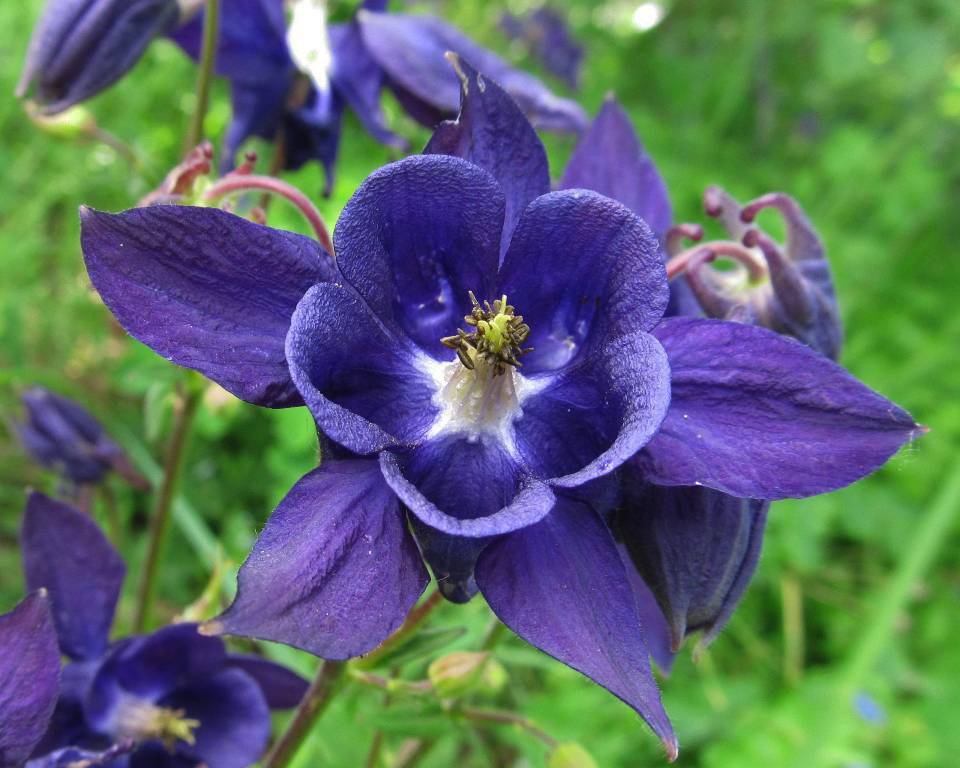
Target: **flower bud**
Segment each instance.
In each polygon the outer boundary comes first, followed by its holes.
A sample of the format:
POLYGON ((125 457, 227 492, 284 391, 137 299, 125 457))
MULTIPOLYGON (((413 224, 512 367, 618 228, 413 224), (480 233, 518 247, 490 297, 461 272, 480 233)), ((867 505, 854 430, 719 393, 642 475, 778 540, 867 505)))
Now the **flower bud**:
POLYGON ((548 768, 597 768, 597 764, 589 753, 579 744, 567 741, 556 746, 548 757, 548 768))
POLYGON ((180 17, 180 7, 176 0, 49 0, 33 33, 16 95, 22 98, 32 90, 32 97, 43 114, 54 114, 89 98, 110 86, 134 66, 150 42, 176 25, 180 17))
POLYGON ((58 472, 76 485, 95 484, 100 483, 109 469, 116 471, 134 486, 145 490, 149 488, 148 482, 134 469, 122 448, 109 437, 100 423, 80 405, 42 388, 38 387, 23 393, 22 400, 27 412, 28 422, 14 425, 24 446, 36 461, 58 472))
POLYGON ((428 677, 438 695, 442 698, 457 698, 476 691, 494 693, 500 690, 506 682, 506 673, 502 666, 491 658, 490 652, 453 652, 434 661, 428 668, 428 677))
MULTIPOLYGON (((675 263, 682 263, 687 281, 703 312, 710 317, 754 324, 797 339, 825 356, 835 359, 839 356, 842 333, 830 270, 820 238, 795 200, 783 194, 771 193, 743 206, 718 187, 709 187, 704 194, 704 206, 708 215, 719 220, 731 239, 702 243, 677 254, 679 237, 668 237, 668 247, 675 263), (763 231, 751 225, 758 213, 765 208, 774 208, 782 215, 786 228, 786 243, 779 244, 763 231), (738 269, 719 271, 709 265, 715 258, 728 259, 736 263, 738 269)), ((682 237, 694 237, 690 225, 681 225, 673 230, 682 237)))

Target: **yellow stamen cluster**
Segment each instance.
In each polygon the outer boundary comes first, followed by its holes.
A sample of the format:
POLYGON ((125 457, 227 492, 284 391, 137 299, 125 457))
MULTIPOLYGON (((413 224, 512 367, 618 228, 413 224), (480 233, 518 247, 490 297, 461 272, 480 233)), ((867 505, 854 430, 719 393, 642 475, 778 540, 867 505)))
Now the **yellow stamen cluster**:
POLYGON ((471 290, 469 294, 473 307, 472 314, 465 316, 466 324, 477 329, 470 334, 458 328, 457 335, 443 338, 442 343, 449 348, 456 350, 459 360, 467 369, 474 370, 479 363, 492 368, 494 376, 504 374, 508 366, 520 367, 519 357, 530 352, 532 348, 520 349, 530 334, 530 327, 523 323, 523 317, 514 314, 514 307, 508 304, 506 294, 491 304, 485 301, 482 307, 471 290))

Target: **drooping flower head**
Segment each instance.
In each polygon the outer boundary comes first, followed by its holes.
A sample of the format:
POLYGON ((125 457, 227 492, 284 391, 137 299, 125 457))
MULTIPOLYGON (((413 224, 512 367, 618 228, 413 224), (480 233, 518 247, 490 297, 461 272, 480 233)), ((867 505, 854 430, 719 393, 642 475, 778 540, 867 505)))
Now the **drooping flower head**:
POLYGON ((101 483, 109 470, 115 471, 136 487, 142 489, 150 488, 148 482, 134 468, 122 447, 111 439, 101 424, 87 410, 77 403, 41 387, 35 387, 23 393, 22 401, 27 413, 27 421, 14 426, 24 446, 37 462, 59 473, 71 483, 77 486, 101 483))
POLYGON ((651 484, 707 486, 742 496, 802 496, 837 488, 875 469, 917 430, 911 418, 831 362, 767 330, 720 321, 686 318, 662 319, 669 295, 659 242, 644 221, 617 202, 581 188, 541 194, 537 185, 547 177, 546 156, 519 108, 501 89, 462 61, 464 118, 442 129, 426 154, 389 165, 370 176, 346 205, 334 233, 336 260, 314 243, 212 210, 161 207, 112 215, 84 210, 82 240, 91 280, 126 329, 173 360, 195 367, 253 403, 275 406, 304 402, 331 445, 332 460, 304 476, 279 505, 240 572, 237 601, 206 629, 279 640, 329 658, 344 659, 371 650, 398 626, 427 583, 421 551, 447 598, 465 601, 478 589, 505 624, 539 648, 593 678, 637 709, 674 754, 677 746, 650 672, 637 603, 616 543, 601 516, 618 484, 617 468, 632 460, 651 484))
POLYGON ((107 752, 107 765, 126 765, 110 761, 110 748, 129 755, 134 765, 168 766, 174 768, 204 764, 214 768, 243 768, 253 763, 264 749, 270 730, 270 708, 295 706, 307 684, 295 674, 262 659, 228 654, 221 639, 199 635, 195 624, 177 624, 149 634, 109 642, 108 634, 126 567, 90 517, 63 503, 33 492, 28 500, 21 536, 26 582, 30 588, 44 588, 49 596, 60 649, 70 660, 64 668, 56 707, 31 755, 43 766, 63 765, 75 751, 107 752))

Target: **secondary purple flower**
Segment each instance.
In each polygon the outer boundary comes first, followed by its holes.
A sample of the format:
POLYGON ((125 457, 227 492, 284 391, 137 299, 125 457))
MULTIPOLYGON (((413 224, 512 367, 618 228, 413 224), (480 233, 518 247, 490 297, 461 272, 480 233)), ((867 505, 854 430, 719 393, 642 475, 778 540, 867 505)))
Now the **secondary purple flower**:
POLYGON ((560 13, 545 6, 541 6, 524 17, 515 16, 508 13, 501 18, 501 27, 509 37, 525 42, 551 73, 563 79, 570 88, 577 88, 579 83, 581 62, 584 54, 583 48, 573 37, 566 21, 560 13))
POLYGON ((35 493, 28 500, 21 536, 26 581, 30 588, 46 588, 51 603, 60 649, 71 660, 63 669, 59 697, 50 723, 33 753, 41 765, 61 765, 71 753, 68 748, 96 751, 127 743, 133 762, 151 760, 150 765, 175 767, 205 764, 213 768, 243 768, 256 760, 265 747, 270 729, 270 708, 294 706, 307 687, 305 681, 285 669, 261 659, 230 655, 219 638, 201 636, 193 624, 174 625, 145 636, 132 637, 109 643, 108 634, 125 569, 121 559, 90 518, 70 506, 35 493))
POLYGON ((33 33, 16 95, 22 98, 32 90, 32 97, 43 114, 54 114, 91 97, 114 83, 133 67, 151 41, 171 29, 178 21, 181 10, 177 0, 49 0, 33 33))
POLYGON ((138 489, 149 489, 148 482, 135 470, 123 449, 109 437, 101 424, 85 409, 77 403, 40 387, 25 391, 21 398, 27 412, 27 422, 13 424, 24 446, 38 463, 56 471, 76 486, 101 483, 109 470, 115 471, 138 489))
POLYGON ((60 660, 50 609, 46 595, 39 592, 30 595, 10 612, 0 616, 0 768, 20 768, 44 733, 56 702, 59 684, 60 660))

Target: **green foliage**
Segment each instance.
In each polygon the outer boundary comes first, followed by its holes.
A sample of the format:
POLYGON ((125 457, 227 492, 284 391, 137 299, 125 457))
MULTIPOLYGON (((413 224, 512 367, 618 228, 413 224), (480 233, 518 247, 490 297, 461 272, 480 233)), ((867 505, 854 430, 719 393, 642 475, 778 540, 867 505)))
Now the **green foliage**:
MULTIPOLYGON (((704 221, 699 195, 714 182, 744 200, 774 189, 796 195, 821 232, 832 260, 847 336, 843 361, 856 375, 912 412, 932 432, 874 476, 831 496, 774 505, 758 577, 728 627, 696 666, 684 650, 661 690, 681 741, 679 765, 709 767, 947 766, 960 751, 956 622, 960 577, 956 498, 947 493, 960 440, 960 378, 957 364, 960 215, 960 5, 950 0, 895 3, 872 0, 663 0, 668 12, 661 24, 641 33, 630 22, 638 2, 555 0, 588 48, 581 103, 594 112, 607 92, 616 91, 669 183, 678 220, 704 221), (862 692, 878 704, 884 717, 874 722, 857 713, 853 696, 862 692)), ((117 211, 131 206, 178 161, 195 69, 172 44, 160 41, 125 80, 87 105, 100 127, 130 149, 129 158, 100 142, 63 140, 38 132, 11 96, 0 99, 0 256, 3 276, 0 307, 0 608, 9 609, 23 592, 15 541, 26 486, 53 491, 57 482, 27 461, 7 424, 19 415, 18 392, 37 382, 83 402, 106 424, 144 473, 156 481, 170 422, 170 392, 183 373, 122 333, 89 287, 79 253, 77 205, 117 211)), ((203 593, 220 543, 226 560, 241 563, 268 514, 295 480, 314 465, 319 445, 307 412, 256 410, 209 386, 190 445, 154 614, 169 620, 203 593)), ((522 729, 458 718, 435 699, 384 698, 384 693, 358 686, 336 700, 295 765, 361 766, 375 732, 385 734, 380 766, 420 744, 423 766, 548 765, 547 748, 522 729)), ((493 650, 511 680, 493 704, 523 715, 560 741, 576 741, 602 766, 661 765, 661 747, 631 712, 605 692, 510 636, 493 650)), ((405 680, 423 680, 428 662, 443 652, 479 649, 490 614, 479 599, 465 607, 441 606, 420 646, 397 649, 405 680)), ((336 193, 318 205, 330 223, 367 173, 393 158, 347 117, 336 193)), ((0 93, 11 94, 40 1, 5 4, 0 29, 0 93)), ((542 75, 519 48, 508 49, 495 24, 503 5, 522 11, 528 2, 448 4, 442 12, 478 39, 542 75)), ((149 498, 110 482, 124 530, 122 548, 135 577, 145 549, 149 498)), ((207 126, 211 137, 220 138, 229 117, 226 87, 217 82, 207 126)), ((269 211, 272 225, 306 232, 299 215, 278 201, 269 211)), ((313 660, 300 652, 270 645, 268 653, 311 674, 313 660)), ((428 137, 387 100, 387 111, 418 148, 428 137)), ((318 166, 285 177, 311 194, 323 185, 318 166)), ((569 139, 548 140, 554 176, 572 148, 569 139)), ((128 631, 134 584, 128 583, 118 627, 128 631)), ((95 509, 106 527, 108 506, 101 500, 95 509)))

